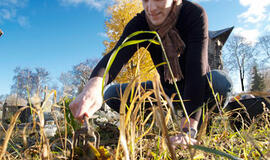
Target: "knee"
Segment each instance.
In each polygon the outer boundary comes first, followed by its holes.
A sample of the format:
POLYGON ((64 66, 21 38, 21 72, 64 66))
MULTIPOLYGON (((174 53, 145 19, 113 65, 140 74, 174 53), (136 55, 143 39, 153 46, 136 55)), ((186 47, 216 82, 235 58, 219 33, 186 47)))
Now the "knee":
POLYGON ((221 70, 212 70, 211 72, 207 74, 209 81, 212 82, 213 90, 214 88, 215 93, 218 93, 223 96, 226 97, 230 95, 232 91, 233 87, 232 81, 228 74, 221 70))
POLYGON ((112 96, 115 96, 116 91, 115 91, 117 87, 115 86, 117 85, 113 85, 109 87, 104 91, 104 98, 103 96, 104 100, 110 99, 112 96))
POLYGON ((119 84, 115 84, 110 86, 105 90, 104 94, 104 98, 103 96, 105 102, 110 106, 111 103, 113 103, 113 99, 115 99, 119 98, 119 84))

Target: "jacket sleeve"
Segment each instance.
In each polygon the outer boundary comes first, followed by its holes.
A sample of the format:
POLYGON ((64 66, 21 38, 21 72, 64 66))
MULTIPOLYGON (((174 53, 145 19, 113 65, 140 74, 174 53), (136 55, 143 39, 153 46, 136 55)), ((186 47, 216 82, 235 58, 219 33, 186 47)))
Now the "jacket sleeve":
MULTIPOLYGON (((127 24, 119 40, 113 49, 101 59, 94 69, 90 77, 90 78, 98 76, 101 77, 103 77, 106 67, 107 64, 110 58, 113 53, 123 42, 127 36, 136 31, 140 30, 139 19, 140 19, 137 14, 128 24, 127 24)), ((107 84, 113 81, 122 68, 129 60, 134 54, 136 52, 137 48, 137 46, 135 45, 130 45, 132 46, 125 47, 120 50, 117 55, 109 71, 109 77, 107 84)))
MULTIPOLYGON (((204 100, 206 83, 207 83, 206 74, 209 68, 208 61, 208 20, 207 15, 204 9, 198 5, 198 6, 194 12, 189 16, 191 17, 188 23, 189 27, 189 31, 187 34, 187 42, 186 47, 187 45, 185 56, 185 76, 184 83, 185 81, 184 94, 184 99, 191 100, 185 103, 188 114, 190 114, 203 104, 204 100)), ((191 117, 197 116, 196 114, 191 117)))

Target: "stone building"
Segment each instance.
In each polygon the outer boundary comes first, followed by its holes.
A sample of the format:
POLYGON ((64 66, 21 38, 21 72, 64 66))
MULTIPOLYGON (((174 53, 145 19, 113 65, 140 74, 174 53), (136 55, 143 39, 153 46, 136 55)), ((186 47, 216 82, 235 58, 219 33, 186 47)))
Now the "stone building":
POLYGON ((10 121, 11 117, 17 112, 20 107, 25 106, 27 105, 27 101, 22 98, 17 96, 18 95, 11 95, 7 97, 5 101, 3 106, 2 117, 2 122, 5 123, 9 121, 10 121))
POLYGON ((223 69, 222 54, 222 48, 226 42, 234 27, 229 27, 231 28, 226 28, 221 30, 215 31, 209 31, 209 36, 208 53, 208 58, 209 64, 212 70, 213 69, 218 69, 222 70, 223 69))
POLYGON ((265 86, 265 90, 263 91, 266 91, 270 93, 270 67, 266 68, 260 69, 260 73, 262 74, 264 81, 265 86))

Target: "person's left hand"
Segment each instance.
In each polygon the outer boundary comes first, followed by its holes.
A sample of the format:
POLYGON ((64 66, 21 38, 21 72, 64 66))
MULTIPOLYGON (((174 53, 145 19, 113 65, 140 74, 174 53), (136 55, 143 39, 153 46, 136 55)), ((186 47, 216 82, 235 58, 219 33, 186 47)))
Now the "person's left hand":
POLYGON ((188 136, 188 134, 185 134, 181 133, 174 136, 172 136, 171 135, 170 140, 174 148, 180 147, 184 147, 185 148, 189 145, 193 145, 197 143, 197 140, 188 136))

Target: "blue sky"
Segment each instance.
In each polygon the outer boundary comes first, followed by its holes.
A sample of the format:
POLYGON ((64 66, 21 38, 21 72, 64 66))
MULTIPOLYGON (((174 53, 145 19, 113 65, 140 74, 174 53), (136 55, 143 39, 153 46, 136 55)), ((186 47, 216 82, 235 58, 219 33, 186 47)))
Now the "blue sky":
MULTIPOLYGON (((109 16, 106 11, 106 7, 112 4, 112 0, 0 0, 0 29, 4 30, 4 35, 0 39, 0 95, 10 93, 10 87, 13 83, 12 78, 14 74, 13 71, 17 65, 22 68, 28 67, 31 68, 38 67, 42 67, 49 71, 52 79, 52 83, 56 82, 61 73, 71 70, 73 66, 89 58, 100 58, 105 49, 103 42, 106 38, 105 33, 105 21, 109 16)), ((209 30, 217 30, 233 26, 235 26, 234 32, 248 37, 251 41, 256 41, 259 36, 270 31, 270 0, 194 0, 205 8, 209 19, 209 30)))

